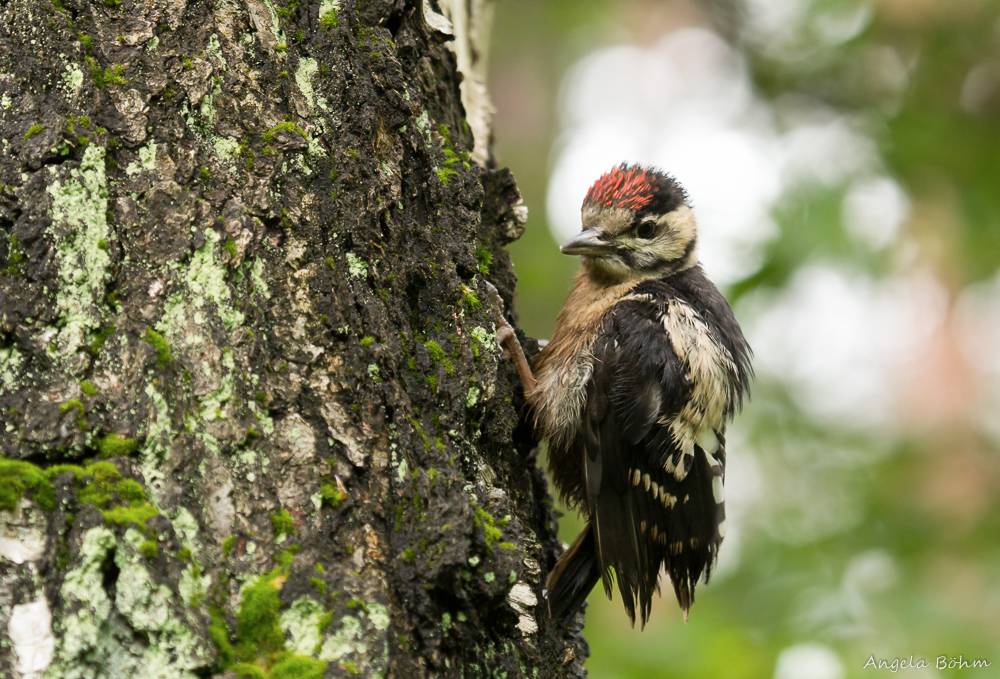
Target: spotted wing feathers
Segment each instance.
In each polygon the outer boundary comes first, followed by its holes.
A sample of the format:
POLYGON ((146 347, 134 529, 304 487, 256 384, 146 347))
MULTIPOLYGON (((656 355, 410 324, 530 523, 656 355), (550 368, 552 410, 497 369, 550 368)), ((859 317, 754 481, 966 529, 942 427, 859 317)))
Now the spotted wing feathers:
POLYGON ((660 566, 666 566, 685 616, 693 601, 695 583, 711 570, 721 539, 719 529, 725 517, 722 490, 725 456, 721 432, 704 433, 686 455, 672 422, 689 406, 694 388, 690 378, 691 370, 676 353, 664 327, 662 306, 639 300, 620 303, 609 313, 594 347, 594 373, 589 389, 582 427, 587 498, 597 562, 607 594, 611 594, 612 568, 626 609, 634 622, 637 606, 642 624, 648 619, 653 591, 657 591, 660 566))

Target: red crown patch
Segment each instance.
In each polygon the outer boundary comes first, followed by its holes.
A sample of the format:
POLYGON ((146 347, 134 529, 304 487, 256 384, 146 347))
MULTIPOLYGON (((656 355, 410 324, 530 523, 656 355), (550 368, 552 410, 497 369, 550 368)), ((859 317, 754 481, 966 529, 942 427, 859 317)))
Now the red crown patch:
POLYGON ((621 165, 600 177, 589 190, 585 199, 585 203, 594 203, 609 207, 620 207, 631 210, 639 210, 653 200, 655 189, 653 181, 653 173, 642 168, 621 165))

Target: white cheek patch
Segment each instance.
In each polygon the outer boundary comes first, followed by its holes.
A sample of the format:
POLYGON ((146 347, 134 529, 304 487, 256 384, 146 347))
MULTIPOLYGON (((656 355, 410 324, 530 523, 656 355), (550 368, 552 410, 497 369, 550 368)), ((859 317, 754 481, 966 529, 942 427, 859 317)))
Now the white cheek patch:
MULTIPOLYGON (((656 221, 658 233, 657 237, 647 241, 640 239, 629 239, 629 245, 636 252, 649 258, 651 263, 677 260, 684 256, 689 244, 696 239, 697 233, 696 221, 692 209, 685 204, 656 221)), ((693 251, 688 256, 689 261, 685 261, 685 265, 696 263, 696 256, 693 251)))
POLYGON ((665 216, 666 223, 685 243, 689 242, 695 238, 696 234, 696 220, 692 210, 688 205, 684 205, 672 211, 665 216))

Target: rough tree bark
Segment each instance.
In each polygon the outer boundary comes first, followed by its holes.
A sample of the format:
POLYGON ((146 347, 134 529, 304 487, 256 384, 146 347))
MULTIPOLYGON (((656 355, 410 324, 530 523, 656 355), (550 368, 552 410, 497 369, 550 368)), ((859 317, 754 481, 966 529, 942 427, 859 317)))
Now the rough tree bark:
POLYGON ((0 675, 18 677, 581 676, 586 647, 577 630, 556 629, 536 605, 542 581, 560 548, 544 480, 535 466, 513 370, 497 351, 487 279, 510 301, 515 279, 503 245, 518 237, 524 221, 514 180, 489 156, 489 111, 481 78, 490 7, 484 1, 338 0, 0 0, 0 543, 0 675))

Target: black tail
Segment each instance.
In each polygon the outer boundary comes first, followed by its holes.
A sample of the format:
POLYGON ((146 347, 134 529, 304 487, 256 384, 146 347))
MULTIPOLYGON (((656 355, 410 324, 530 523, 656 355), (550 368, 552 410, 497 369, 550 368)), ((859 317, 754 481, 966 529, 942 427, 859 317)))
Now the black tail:
POLYGON ((587 526, 558 560, 554 569, 547 578, 545 596, 548 602, 549 613, 552 618, 566 625, 583 604, 591 590, 601 578, 591 526, 588 522, 587 526))

